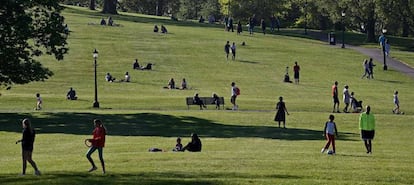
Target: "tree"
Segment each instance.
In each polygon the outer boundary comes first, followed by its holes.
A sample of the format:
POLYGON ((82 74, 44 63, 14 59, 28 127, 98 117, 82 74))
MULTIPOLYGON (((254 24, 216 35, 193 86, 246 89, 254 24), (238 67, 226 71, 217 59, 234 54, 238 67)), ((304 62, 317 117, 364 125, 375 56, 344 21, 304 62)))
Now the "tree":
POLYGON ((90 10, 95 10, 96 2, 96 0, 90 0, 89 7, 90 10))
POLYGON ((9 87, 14 84, 25 84, 34 81, 42 81, 48 78, 54 74, 48 69, 42 66, 40 62, 35 59, 44 54, 53 55, 58 60, 62 60, 68 51, 66 39, 68 34, 65 30, 64 19, 59 13, 63 8, 58 3, 58 1, 22 0, 18 1, 10 0, 4 0, 0 2, 0 85, 9 87))
POLYGON ((117 14, 117 0, 104 0, 103 9, 102 8, 102 13, 113 14, 117 14))

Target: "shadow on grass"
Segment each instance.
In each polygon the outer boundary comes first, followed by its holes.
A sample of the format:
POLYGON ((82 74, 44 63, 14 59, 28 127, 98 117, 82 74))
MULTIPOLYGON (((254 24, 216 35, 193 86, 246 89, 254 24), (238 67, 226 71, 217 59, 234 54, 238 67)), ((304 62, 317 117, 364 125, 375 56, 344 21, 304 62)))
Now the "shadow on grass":
POLYGON ((206 185, 223 184, 219 179, 224 179, 227 181, 233 179, 238 179, 236 180, 244 179, 249 182, 256 181, 261 181, 264 179, 299 179, 299 176, 285 175, 257 175, 238 173, 231 173, 197 172, 186 173, 178 172, 145 172, 134 174, 117 173, 113 174, 109 173, 105 175, 94 173, 90 174, 86 172, 84 173, 73 173, 53 172, 49 174, 45 174, 39 177, 32 175, 20 176, 13 174, 0 175, 3 184, 14 184, 18 182, 22 184, 43 185, 52 182, 55 184, 74 184, 78 185, 85 184, 89 185, 96 184, 104 185, 109 184, 135 184, 158 185, 170 184, 191 185, 195 184, 200 185, 206 185))
MULTIPOLYGON (((153 113, 125 114, 104 114, 82 113, 41 113, 37 115, 10 113, 0 113, 0 131, 17 132, 21 132, 21 128, 20 123, 23 118, 28 117, 32 120, 33 125, 36 129, 38 133, 55 133, 74 134, 89 135, 93 129, 92 119, 97 118, 103 120, 108 130, 108 135, 123 136, 157 136, 166 137, 189 136, 191 132, 197 133, 203 137, 231 138, 238 137, 250 137, 274 139, 289 140, 319 140, 323 139, 321 131, 295 128, 284 129, 270 126, 247 126, 214 122, 210 120, 189 116, 174 116, 165 114, 153 113)), ((353 133, 341 133, 341 140, 349 140, 358 136, 353 133)))

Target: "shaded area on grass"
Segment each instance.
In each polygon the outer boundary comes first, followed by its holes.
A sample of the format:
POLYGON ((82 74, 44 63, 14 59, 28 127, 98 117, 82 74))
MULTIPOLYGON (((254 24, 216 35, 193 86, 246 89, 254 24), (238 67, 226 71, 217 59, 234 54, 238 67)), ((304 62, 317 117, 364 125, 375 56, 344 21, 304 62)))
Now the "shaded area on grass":
MULTIPOLYGON (((293 128, 284 129, 271 126, 248 126, 222 123, 217 123, 211 120, 190 116, 176 116, 164 114, 154 113, 124 114, 104 114, 82 113, 41 113, 37 115, 10 113, 0 113, 0 131, 21 132, 21 128, 20 121, 26 117, 30 118, 38 133, 55 133, 74 134, 89 135, 93 129, 93 119, 97 118, 103 121, 108 130, 108 135, 125 136, 158 136, 165 137, 188 136, 192 133, 197 133, 203 137, 231 138, 238 137, 251 137, 288 140, 323 140, 322 131, 316 130, 293 128)), ((353 140, 350 138, 356 138, 358 134, 352 133, 341 133, 341 140, 353 140)))
POLYGON ((132 173, 117 173, 111 174, 110 172, 105 175, 98 173, 92 173, 90 174, 86 172, 82 173, 76 172, 50 172, 52 173, 47 173, 39 177, 32 175, 20 176, 13 174, 0 175, 0 179, 2 179, 2 184, 13 184, 16 182, 23 184, 42 185, 50 183, 51 181, 57 184, 89 184, 87 185, 98 184, 102 185, 109 184, 136 184, 157 185, 170 184, 191 185, 195 184, 200 185, 206 185, 223 184, 223 180, 228 181, 234 179, 238 180, 243 179, 250 182, 267 179, 300 179, 300 176, 276 174, 274 175, 256 175, 244 173, 237 173, 231 172, 227 173, 201 172, 190 172, 186 173, 180 172, 143 172, 134 174, 132 173))

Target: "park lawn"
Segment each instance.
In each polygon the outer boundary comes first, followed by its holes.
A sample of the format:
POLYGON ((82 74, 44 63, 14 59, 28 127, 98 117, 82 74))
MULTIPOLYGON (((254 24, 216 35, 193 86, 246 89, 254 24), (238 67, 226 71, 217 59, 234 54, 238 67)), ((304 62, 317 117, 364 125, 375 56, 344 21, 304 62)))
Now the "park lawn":
POLYGON ((69 39, 70 52, 62 62, 56 62, 50 57, 42 57, 42 63, 56 74, 46 81, 14 86, 9 91, 1 90, 0 103, 0 176, 0 184, 131 184, 233 184, 414 184, 414 179, 411 175, 413 160, 409 137, 413 129, 412 123, 414 110, 413 79, 394 70, 383 71, 376 68, 374 80, 360 79, 363 72, 361 62, 366 57, 352 50, 330 47, 325 43, 304 38, 279 35, 264 35, 257 33, 252 37, 245 32, 239 36, 234 33, 224 32, 221 26, 183 22, 175 22, 162 18, 132 14, 113 16, 119 27, 104 27, 96 25, 104 15, 80 8, 68 7, 64 13, 71 32, 69 39), (337 156, 327 156, 319 152, 324 143, 321 130, 331 111, 331 86, 335 80, 339 81, 339 92, 346 83, 359 99, 370 105, 377 118, 377 137, 374 142, 374 155, 366 155, 357 130, 358 114, 335 114, 340 133, 337 156), (86 172, 89 165, 84 155, 87 150, 82 141, 91 135, 92 127, 91 123, 94 118, 102 119, 108 128, 108 138, 105 150, 108 174, 102 175, 98 171, 91 174, 86 172), (22 177, 17 176, 21 169, 20 146, 13 144, 21 135, 20 121, 25 117, 31 117, 38 132, 34 157, 43 173, 41 177, 29 175, 22 177), (230 84, 233 80, 241 88, 241 94, 238 100, 240 111, 215 110, 210 105, 206 111, 198 111, 196 105, 187 110, 185 98, 197 92, 202 96, 210 96, 214 91, 226 99, 225 105, 229 108, 230 84), (203 142, 203 153, 146 152, 151 146, 170 150, 175 144, 176 137, 181 136, 186 143, 191 132, 199 133, 203 142), (273 121, 275 104, 279 96, 284 96, 289 113, 286 129, 276 128, 273 121), (91 109, 94 96, 93 61, 92 54, 94 48, 98 48, 98 86, 100 109, 91 109), (287 65, 291 76, 294 61, 298 61, 301 68, 301 81, 299 85, 282 82, 287 65), (237 43, 237 61, 226 61, 223 49, 226 40, 237 43), (400 91, 401 108, 407 115, 391 115, 393 90, 400 91), (170 90, 162 88, 173 77, 178 85, 184 77, 188 82, 191 90, 170 90), (108 83, 103 80, 108 71, 119 80, 127 70, 133 78, 131 83, 108 83), (131 71, 134 58, 139 58, 141 64, 154 63, 153 71, 131 71), (33 111, 36 91, 40 93, 44 101, 44 110, 33 111), (154 24, 165 24, 170 32, 166 35, 151 33, 154 24), (69 87, 74 87, 79 97, 78 101, 66 101, 65 96, 69 87), (240 42, 246 42, 247 46, 241 46, 240 42))
MULTIPOLYGON (((337 154, 333 156, 319 153, 325 142, 321 131, 328 115, 305 112, 296 112, 287 117, 287 129, 278 128, 272 120, 274 112, 230 112, 217 114, 217 111, 153 111, 121 113, 117 111, 113 113, 36 113, 30 115, 37 130, 34 158, 44 175, 38 177, 32 175, 33 169, 29 167, 27 176, 21 177, 17 175, 20 171, 20 146, 13 143, 20 137, 18 124, 12 121, 29 115, 21 114, 9 114, 5 120, 3 115, 1 123, 4 129, 0 132, 1 144, 1 174, 2 184, 134 184, 206 184, 391 184, 413 184, 414 178, 411 173, 413 161, 409 138, 413 131, 412 116, 377 116, 377 131, 372 155, 366 154, 358 133, 358 114, 336 114, 339 133, 337 144, 337 154), (90 137, 89 133, 92 129, 91 117, 105 120, 108 133, 104 156, 108 173, 103 176, 99 170, 88 174, 89 165, 84 155, 87 149, 83 144, 83 140, 90 137), (177 136, 181 136, 184 143, 189 142, 189 132, 197 132, 203 141, 203 151, 199 153, 179 153, 171 152, 177 136), (151 146, 167 150, 167 152, 152 153, 147 151, 151 146)), ((97 161, 97 153, 93 158, 97 161)))

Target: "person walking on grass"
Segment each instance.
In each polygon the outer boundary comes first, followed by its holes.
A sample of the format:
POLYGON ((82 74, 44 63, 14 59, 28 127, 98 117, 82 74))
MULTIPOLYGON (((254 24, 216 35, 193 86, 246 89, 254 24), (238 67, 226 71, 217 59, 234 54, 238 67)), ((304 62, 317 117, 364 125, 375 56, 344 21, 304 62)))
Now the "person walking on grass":
POLYGON ((283 122, 283 128, 286 128, 285 124, 286 120, 286 117, 285 112, 288 116, 289 114, 285 105, 285 102, 283 102, 283 97, 279 97, 279 101, 276 105, 276 109, 277 111, 274 121, 277 121, 278 123, 279 129, 280 127, 280 123, 283 122))
POLYGON ((362 80, 365 76, 366 77, 369 79, 371 75, 370 73, 369 64, 368 60, 366 58, 363 63, 364 70, 364 74, 363 75, 361 78, 362 80))
POLYGON ((231 102, 233 106, 232 110, 238 110, 238 105, 236 103, 237 96, 240 94, 240 90, 239 89, 236 85, 235 82, 232 82, 231 85, 231 102))
POLYGON ((338 133, 337 129, 336 124, 334 121, 335 116, 331 114, 329 117, 329 122, 328 120, 325 124, 323 135, 326 139, 327 141, 324 147, 322 148, 321 153, 323 153, 327 150, 328 150, 330 145, 332 145, 332 154, 334 154, 336 153, 335 140, 335 134, 338 138, 338 133))
POLYGON ((230 46, 229 41, 227 41, 224 47, 224 49, 226 56, 226 60, 228 60, 228 58, 230 51, 230 46))
POLYGON ((374 79, 373 72, 374 74, 373 68, 374 70, 374 66, 376 66, 373 62, 373 60, 374 59, 370 58, 368 63, 369 71, 369 75, 370 73, 369 77, 372 79, 374 79))
POLYGON ((393 97, 393 102, 395 106, 395 108, 391 111, 395 114, 401 114, 399 113, 403 114, 403 112, 400 112, 399 100, 398 95, 398 91, 395 91, 393 97))
POLYGON ((350 103, 351 98, 348 88, 349 90, 349 86, 347 85, 345 85, 343 91, 343 99, 345 106, 343 110, 344 113, 348 113, 349 111, 348 112, 348 107, 350 103))
POLYGON ((97 170, 97 167, 91 157, 92 153, 93 153, 97 150, 98 150, 100 162, 101 162, 103 174, 105 174, 106 173, 104 160, 103 157, 103 150, 105 143, 106 132, 106 128, 104 126, 102 121, 97 119, 95 119, 94 122, 95 129, 93 131, 93 138, 91 139, 87 139, 88 141, 92 143, 92 145, 89 149, 86 155, 87 159, 88 159, 92 166, 90 170, 88 171, 91 172, 97 170))
POLYGON ((335 112, 340 113, 339 108, 339 103, 340 105, 338 95, 338 90, 337 85, 338 87, 338 83, 336 80, 334 84, 332 87, 333 104, 333 112, 332 110, 333 114, 335 112))
POLYGON ((36 102, 37 100, 35 110, 41 110, 42 108, 42 102, 43 104, 42 98, 41 98, 39 93, 37 93, 36 96, 36 102))
POLYGON ((233 42, 231 48, 230 47, 232 55, 232 60, 235 60, 236 54, 236 47, 235 42, 233 42))
POLYGON ((22 173, 21 175, 25 175, 26 173, 27 162, 29 162, 34 169, 35 171, 35 175, 39 176, 41 174, 35 162, 32 158, 32 153, 34 148, 35 134, 35 130, 32 128, 30 120, 26 117, 22 122, 23 132, 22 137, 23 138, 17 141, 16 140, 16 144, 21 143, 22 149, 22 160, 23 164, 22 173))
POLYGON ((374 139, 375 131, 375 118, 373 114, 372 112, 371 114, 371 109, 369 105, 367 106, 366 107, 366 112, 361 113, 359 119, 359 128, 361 132, 361 137, 364 142, 365 147, 366 149, 366 153, 368 154, 372 154, 372 140, 374 139))

